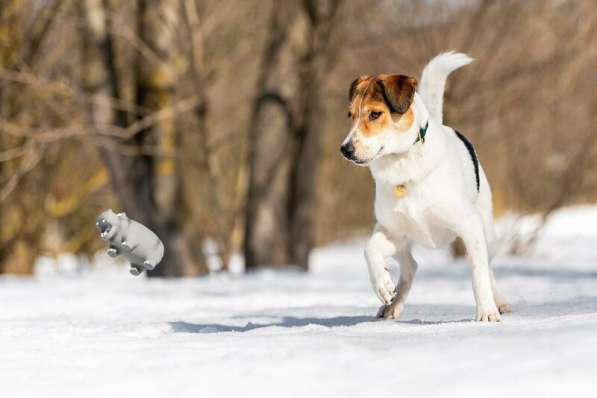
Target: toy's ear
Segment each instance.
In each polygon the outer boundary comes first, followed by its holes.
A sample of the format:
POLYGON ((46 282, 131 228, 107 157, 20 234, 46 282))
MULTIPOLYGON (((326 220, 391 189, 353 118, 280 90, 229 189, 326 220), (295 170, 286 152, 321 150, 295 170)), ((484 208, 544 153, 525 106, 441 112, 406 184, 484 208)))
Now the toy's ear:
POLYGON ((122 213, 118 213, 117 216, 121 218, 127 218, 127 216, 125 212, 120 212, 122 213))

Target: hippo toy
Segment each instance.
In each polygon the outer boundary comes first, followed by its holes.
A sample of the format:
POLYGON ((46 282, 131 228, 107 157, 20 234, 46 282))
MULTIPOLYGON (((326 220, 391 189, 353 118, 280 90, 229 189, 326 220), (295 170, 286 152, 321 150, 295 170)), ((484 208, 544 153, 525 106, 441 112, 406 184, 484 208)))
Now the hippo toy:
POLYGON ((142 224, 134 220, 128 218, 125 213, 114 213, 111 209, 103 212, 97 217, 96 226, 100 232, 100 237, 104 240, 108 242, 109 246, 107 253, 110 257, 115 257, 119 255, 124 255, 131 264, 130 273, 136 276, 140 274, 145 270, 152 270, 157 266, 164 256, 164 245, 156 234, 142 224))

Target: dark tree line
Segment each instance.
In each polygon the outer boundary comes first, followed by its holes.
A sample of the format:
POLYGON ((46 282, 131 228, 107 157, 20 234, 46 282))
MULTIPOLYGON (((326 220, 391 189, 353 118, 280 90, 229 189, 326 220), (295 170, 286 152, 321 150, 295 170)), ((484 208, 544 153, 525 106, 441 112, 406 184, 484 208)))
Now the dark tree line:
MULTIPOLYGON (((166 259, 151 275, 160 276, 201 275, 216 267, 225 271, 236 253, 242 253, 247 267, 295 265, 307 270, 313 246, 368 233, 372 223, 372 182, 367 170, 349 167, 338 154, 338 146, 346 132, 346 89, 355 76, 383 72, 419 75, 422 66, 438 52, 453 49, 470 53, 477 61, 450 77, 445 102, 447 123, 466 133, 475 145, 493 187, 496 211, 537 211, 544 221, 557 209, 570 203, 595 201, 596 169, 594 65, 597 59, 593 44, 597 38, 597 8, 594 1, 530 2, 513 1, 433 2, 422 0, 299 0, 295 1, 179 0, 0 0, 0 272, 31 274, 36 257, 70 252, 90 256, 103 248, 92 223, 98 212, 109 207, 123 211, 155 230, 166 243, 166 259)), ((536 234, 514 239, 513 251, 528 251, 536 234)))

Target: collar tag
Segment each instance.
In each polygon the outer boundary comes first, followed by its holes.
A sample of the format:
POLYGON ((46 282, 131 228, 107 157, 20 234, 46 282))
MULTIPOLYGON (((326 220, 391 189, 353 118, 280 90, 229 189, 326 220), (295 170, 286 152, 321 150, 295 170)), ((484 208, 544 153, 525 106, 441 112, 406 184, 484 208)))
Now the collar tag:
POLYGON ((398 198, 403 198, 407 193, 407 188, 405 184, 399 184, 401 185, 396 185, 393 189, 394 196, 398 198))

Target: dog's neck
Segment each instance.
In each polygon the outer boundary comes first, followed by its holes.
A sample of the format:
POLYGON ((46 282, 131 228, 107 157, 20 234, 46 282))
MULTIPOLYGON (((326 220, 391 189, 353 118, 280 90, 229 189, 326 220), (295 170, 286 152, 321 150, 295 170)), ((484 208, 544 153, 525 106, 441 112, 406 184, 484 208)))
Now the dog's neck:
POLYGON ((414 127, 417 133, 428 124, 426 134, 424 140, 413 140, 413 144, 406 152, 394 154, 389 154, 381 157, 371 162, 369 166, 373 177, 377 184, 382 184, 386 185, 390 188, 400 185, 414 183, 422 180, 426 177, 434 170, 441 159, 445 146, 445 136, 441 124, 430 118, 429 114, 420 97, 416 96, 414 103, 416 119, 414 127))

